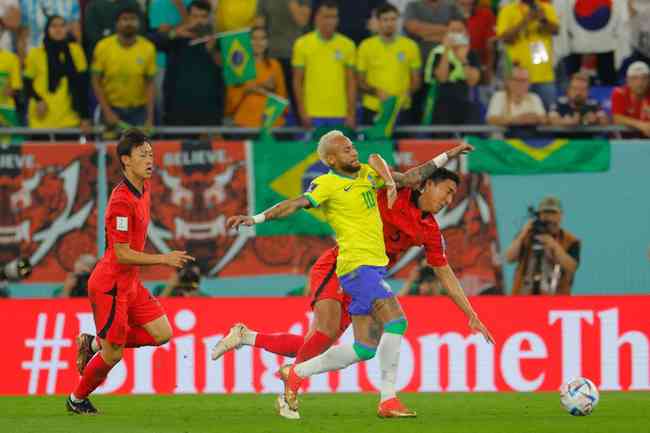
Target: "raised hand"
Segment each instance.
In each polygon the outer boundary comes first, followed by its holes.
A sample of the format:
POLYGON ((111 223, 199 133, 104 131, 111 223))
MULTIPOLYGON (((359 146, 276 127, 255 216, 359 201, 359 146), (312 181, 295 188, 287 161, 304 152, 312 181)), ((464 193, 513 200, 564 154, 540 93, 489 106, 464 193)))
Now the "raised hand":
POLYGON ((473 146, 467 143, 463 143, 459 145, 446 152, 449 159, 451 159, 461 154, 465 154, 474 150, 473 146))
POLYGON ((470 319, 469 324, 470 329, 476 332, 480 332, 488 343, 494 344, 494 339, 491 334, 482 322, 478 319, 479 318, 475 316, 470 319))
POLYGON ((187 251, 179 251, 175 250, 168 253, 164 255, 164 261, 166 265, 177 268, 181 268, 189 261, 194 261, 195 258, 187 254, 187 251))

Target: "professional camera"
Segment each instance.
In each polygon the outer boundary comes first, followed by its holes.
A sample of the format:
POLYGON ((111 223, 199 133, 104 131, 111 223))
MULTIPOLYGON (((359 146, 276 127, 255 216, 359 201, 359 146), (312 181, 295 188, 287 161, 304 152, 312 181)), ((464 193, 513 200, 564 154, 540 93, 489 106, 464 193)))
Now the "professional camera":
POLYGON ((90 272, 82 272, 80 273, 74 274, 76 281, 74 286, 70 292, 70 297, 84 297, 88 296, 88 281, 90 277, 90 272))
POLYGON ((8 287, 8 281, 20 281, 26 278, 31 274, 32 270, 31 264, 27 258, 19 258, 17 259, 5 264, 0 264, 0 298, 8 298, 10 295, 8 287))
POLYGON ((199 290, 201 275, 201 271, 198 265, 194 263, 188 263, 177 271, 177 282, 171 294, 173 296, 182 296, 189 293, 193 293, 199 290))
POLYGON ((546 234, 550 232, 549 228, 548 223, 540 219, 540 213, 534 209, 535 208, 529 205, 528 212, 533 221, 532 227, 531 231, 533 236, 533 242, 535 242, 535 236, 546 234))
POLYGON ((4 280, 11 281, 20 281, 26 278, 31 274, 32 270, 31 264, 27 258, 19 258, 4 265, 0 264, 0 281, 4 280))

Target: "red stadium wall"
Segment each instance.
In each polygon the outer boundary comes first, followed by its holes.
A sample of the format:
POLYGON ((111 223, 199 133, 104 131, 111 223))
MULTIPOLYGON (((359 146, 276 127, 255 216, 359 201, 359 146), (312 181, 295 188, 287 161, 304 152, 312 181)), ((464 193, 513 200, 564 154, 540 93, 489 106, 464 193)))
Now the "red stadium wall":
MULTIPOLYGON (((590 378, 603 390, 650 390, 649 325, 650 296, 605 296, 600 297, 525 297, 513 298, 485 297, 473 298, 472 302, 498 342, 495 346, 488 345, 477 335, 469 336, 465 319, 447 298, 406 298, 401 301, 410 320, 402 353, 398 386, 405 391, 555 391, 568 377, 582 375, 590 378)), ((303 333, 309 325, 308 299, 222 298, 218 299, 168 299, 163 301, 176 334, 170 343, 160 348, 144 348, 128 352, 123 362, 116 367, 100 390, 105 393, 195 393, 280 392, 281 384, 274 374, 284 359, 257 349, 244 348, 215 362, 209 360, 209 349, 234 322, 241 321, 261 331, 303 333)), ((62 394, 70 392, 77 380, 74 338, 80 330, 95 331, 87 300, 2 300, 0 304, 0 325, 4 350, 1 360, 3 379, 0 383, 0 394, 62 394)), ((379 383, 377 361, 373 360, 336 373, 312 378, 308 390, 316 392, 342 392, 375 391, 379 383)), ((342 340, 352 341, 347 333, 342 340)))

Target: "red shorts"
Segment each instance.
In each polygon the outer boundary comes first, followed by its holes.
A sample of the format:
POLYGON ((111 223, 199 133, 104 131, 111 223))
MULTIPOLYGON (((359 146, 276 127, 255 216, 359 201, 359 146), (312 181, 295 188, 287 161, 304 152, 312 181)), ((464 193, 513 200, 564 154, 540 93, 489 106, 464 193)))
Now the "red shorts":
POLYGON ((343 331, 350 325, 351 319, 348 310, 351 298, 343 292, 336 274, 336 267, 338 252, 338 248, 334 247, 324 252, 313 265, 309 273, 309 285, 312 298, 312 309, 316 302, 326 299, 332 299, 338 301, 341 305, 341 331, 343 331))
POLYGON ((99 272, 93 272, 88 283, 88 293, 93 311, 97 335, 101 338, 118 345, 126 344, 128 331, 132 327, 141 326, 165 315, 165 311, 157 299, 153 297, 137 278, 130 277, 114 279, 114 276, 99 272))

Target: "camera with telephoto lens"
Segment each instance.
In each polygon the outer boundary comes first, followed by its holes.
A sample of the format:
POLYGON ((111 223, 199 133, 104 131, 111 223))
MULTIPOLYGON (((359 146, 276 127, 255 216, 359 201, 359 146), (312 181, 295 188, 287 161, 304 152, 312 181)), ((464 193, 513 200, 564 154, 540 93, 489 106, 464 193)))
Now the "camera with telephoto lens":
POLYGON ((200 285, 201 273, 199 266, 193 263, 188 263, 177 272, 177 283, 174 289, 173 295, 176 296, 180 295, 184 292, 190 292, 198 290, 200 285))
POLYGON ((550 233, 549 226, 546 221, 541 220, 540 216, 540 212, 536 211, 532 206, 529 205, 528 212, 533 221, 531 229, 533 247, 542 247, 541 243, 536 236, 550 233))
POLYGON ((5 264, 0 264, 0 281, 6 280, 7 281, 20 281, 28 277, 31 275, 32 269, 31 264, 27 258, 19 258, 17 259, 5 264))
POLYGON ((10 295, 8 287, 8 281, 18 282, 30 276, 32 271, 32 266, 28 258, 19 258, 17 259, 5 264, 0 264, 0 298, 8 298, 10 295))

